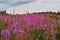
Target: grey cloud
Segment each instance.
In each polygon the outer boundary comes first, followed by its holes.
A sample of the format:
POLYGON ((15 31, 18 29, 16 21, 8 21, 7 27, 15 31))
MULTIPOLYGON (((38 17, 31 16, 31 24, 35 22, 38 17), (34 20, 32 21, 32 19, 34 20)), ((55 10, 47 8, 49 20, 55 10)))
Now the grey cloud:
POLYGON ((20 5, 32 2, 34 0, 0 0, 0 9, 5 9, 12 6, 20 5))
POLYGON ((36 0, 0 0, 0 9, 4 9, 14 6, 21 5, 33 2, 34 1, 36 0), (6 6, 3 6, 4 5, 6 6))

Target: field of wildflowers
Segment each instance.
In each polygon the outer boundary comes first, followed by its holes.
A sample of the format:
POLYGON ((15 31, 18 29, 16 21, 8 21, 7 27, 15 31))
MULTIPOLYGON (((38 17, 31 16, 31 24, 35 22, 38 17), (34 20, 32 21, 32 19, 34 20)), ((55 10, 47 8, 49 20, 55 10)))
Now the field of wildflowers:
POLYGON ((60 15, 54 14, 50 13, 52 14, 47 14, 49 13, 45 14, 31 14, 17 15, 10 15, 4 14, 0 14, 0 40, 60 40, 60 15))

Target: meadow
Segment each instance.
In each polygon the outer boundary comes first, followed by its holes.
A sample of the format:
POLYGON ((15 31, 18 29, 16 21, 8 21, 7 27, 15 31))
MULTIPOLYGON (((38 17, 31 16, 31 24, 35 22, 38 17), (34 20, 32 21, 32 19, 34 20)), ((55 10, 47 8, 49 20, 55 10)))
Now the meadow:
POLYGON ((4 13, 5 14, 0 13, 0 40, 60 40, 60 15, 58 11, 58 13, 48 12, 42 12, 40 13, 26 14, 21 15, 15 14, 17 15, 6 14, 4 13))

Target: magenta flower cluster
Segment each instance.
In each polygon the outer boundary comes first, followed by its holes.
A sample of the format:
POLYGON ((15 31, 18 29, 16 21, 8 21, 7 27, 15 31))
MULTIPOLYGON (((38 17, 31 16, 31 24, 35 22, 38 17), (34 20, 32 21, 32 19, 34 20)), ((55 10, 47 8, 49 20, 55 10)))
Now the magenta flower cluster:
POLYGON ((60 28, 60 15, 52 14, 31 14, 17 15, 12 15, 0 14, 0 40, 56 40, 56 34, 58 31, 57 27, 58 28, 60 28))

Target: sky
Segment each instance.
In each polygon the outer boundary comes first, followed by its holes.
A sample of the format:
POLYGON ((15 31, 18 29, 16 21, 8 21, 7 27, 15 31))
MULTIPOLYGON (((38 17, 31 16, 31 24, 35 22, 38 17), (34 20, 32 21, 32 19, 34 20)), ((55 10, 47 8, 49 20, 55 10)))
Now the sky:
POLYGON ((0 0, 0 10, 6 10, 6 9, 14 6, 26 4, 32 2, 36 0, 0 0))
MULTIPOLYGON (((0 10, 5 10, 12 7, 16 6, 17 8, 17 5, 21 5, 28 4, 33 2, 40 1, 40 3, 44 4, 52 4, 56 7, 54 8, 57 8, 58 11, 60 8, 60 0, 0 0, 0 10)), ((50 5, 46 5, 48 6, 50 5)), ((43 5, 42 7, 44 7, 43 5)))

